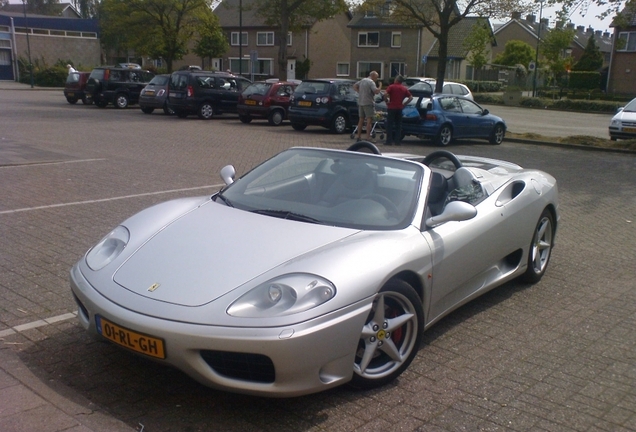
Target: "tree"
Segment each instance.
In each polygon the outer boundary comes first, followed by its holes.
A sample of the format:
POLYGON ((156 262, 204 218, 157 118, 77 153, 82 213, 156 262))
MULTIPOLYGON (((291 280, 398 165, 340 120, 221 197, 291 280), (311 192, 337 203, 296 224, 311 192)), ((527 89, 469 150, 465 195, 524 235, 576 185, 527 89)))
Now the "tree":
POLYGON ((505 45, 503 52, 497 55, 493 62, 495 64, 509 66, 523 65, 526 67, 534 60, 536 51, 529 45, 525 42, 518 40, 509 40, 505 45))
POLYGON ((473 26, 473 28, 471 32, 464 41, 463 46, 468 52, 466 59, 477 73, 488 63, 488 56, 490 52, 489 46, 493 43, 493 35, 490 27, 486 21, 481 19, 473 26))
POLYGON ((194 36, 202 21, 207 20, 212 13, 211 6, 212 0, 103 0, 100 6, 99 11, 102 34, 102 41, 105 47, 119 51, 123 49, 134 49, 137 55, 145 55, 155 58, 163 58, 166 62, 168 73, 172 72, 173 61, 180 59, 188 52, 187 45, 194 36))
POLYGON ((78 0, 77 4, 81 17, 85 19, 94 17, 97 15, 97 11, 99 4, 99 0, 78 0))
POLYGON ((593 35, 588 39, 586 47, 578 62, 573 65, 572 70, 579 71, 598 71, 603 65, 603 56, 597 44, 593 35))
POLYGON ((550 71, 551 71, 556 82, 559 82, 564 73, 570 68, 572 59, 566 55, 566 50, 570 47, 575 35, 575 29, 562 28, 552 28, 540 42, 540 52, 545 60, 550 71))
POLYGON ((345 0, 253 0, 253 6, 258 15, 262 16, 266 24, 276 28, 275 37, 278 44, 278 63, 280 74, 282 79, 287 79, 287 36, 290 31, 295 32, 311 26, 316 22, 333 17, 338 13, 346 11, 348 7, 345 0))
POLYGON ((525 0, 390 0, 368 0, 362 8, 389 9, 388 20, 402 25, 423 26, 438 40, 438 68, 436 78, 436 92, 442 92, 448 56, 449 33, 452 27, 456 25, 469 15, 473 15, 495 18, 509 16, 513 11, 526 9, 525 5, 520 4, 525 0))
POLYGON ((200 38, 195 43, 193 51, 194 53, 203 59, 206 58, 210 59, 214 57, 219 57, 226 53, 229 48, 229 44, 225 35, 220 26, 216 15, 212 15, 201 21, 201 22, 197 32, 200 38))

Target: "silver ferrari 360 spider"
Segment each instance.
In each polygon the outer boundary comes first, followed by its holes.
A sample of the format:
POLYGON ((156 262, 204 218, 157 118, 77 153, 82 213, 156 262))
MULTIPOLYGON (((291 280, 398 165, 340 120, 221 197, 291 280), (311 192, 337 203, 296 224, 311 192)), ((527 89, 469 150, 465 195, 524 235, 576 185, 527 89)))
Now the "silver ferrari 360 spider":
POLYGON ((359 388, 376 388, 400 376, 418 353, 422 332, 454 309, 499 285, 518 277, 530 283, 540 281, 548 265, 559 218, 556 180, 550 174, 494 159, 457 156, 443 149, 425 157, 402 154, 381 154, 373 144, 361 141, 348 150, 292 148, 275 155, 236 180, 232 165, 220 171, 227 186, 211 196, 179 199, 156 205, 128 218, 97 243, 70 271, 71 288, 79 308, 78 319, 88 332, 141 355, 177 367, 201 383, 219 389, 257 395, 288 397, 321 391, 348 382, 359 388))

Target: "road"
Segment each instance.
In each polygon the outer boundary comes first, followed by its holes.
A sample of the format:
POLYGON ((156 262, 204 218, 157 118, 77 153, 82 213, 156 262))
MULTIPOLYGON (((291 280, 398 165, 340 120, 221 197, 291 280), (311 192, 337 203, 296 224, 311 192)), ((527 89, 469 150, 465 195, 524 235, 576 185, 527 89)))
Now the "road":
POLYGON ((549 137, 578 136, 590 136, 609 139, 608 127, 613 114, 585 113, 566 112, 495 105, 482 105, 492 113, 501 117, 506 121, 509 132, 517 134, 533 133, 549 137))
MULTIPOLYGON (((288 126, 275 128, 257 120, 246 126, 230 115, 210 121, 170 118, 161 114, 145 115, 135 108, 117 110, 66 104, 61 93, 0 91, 0 350, 10 353, 47 387, 82 406, 86 412, 102 412, 138 431, 143 424, 145 431, 427 431, 494 430, 553 432, 636 430, 636 247, 636 155, 587 151, 503 142, 502 146, 468 142, 448 147, 452 152, 504 159, 547 171, 558 179, 561 196, 561 220, 552 262, 540 284, 508 283, 459 309, 426 332, 418 354, 408 371, 392 384, 366 393, 343 387, 319 394, 286 400, 271 400, 219 392, 199 385, 180 372, 125 352, 106 342, 91 340, 70 316, 76 309, 68 284, 68 269, 100 238, 125 218, 151 205, 172 198, 208 194, 220 187, 219 169, 232 162, 240 175, 267 157, 296 144, 345 149, 352 142, 347 135, 334 136, 315 126, 299 133, 288 126)), ((435 149, 431 144, 408 137, 402 150, 424 155, 435 149)), ((42 430, 65 430, 47 422, 47 411, 23 408, 25 417, 42 416, 42 430)), ((0 408, 0 430, 29 430, 10 422, 13 418, 0 408)), ((553 123, 571 126, 571 120, 550 112, 553 123)), ((524 111, 544 132, 546 120, 524 111)), ((508 118, 516 117, 516 109, 505 108, 508 118)), ((0 380, 0 389, 9 388, 9 379, 0 380)))

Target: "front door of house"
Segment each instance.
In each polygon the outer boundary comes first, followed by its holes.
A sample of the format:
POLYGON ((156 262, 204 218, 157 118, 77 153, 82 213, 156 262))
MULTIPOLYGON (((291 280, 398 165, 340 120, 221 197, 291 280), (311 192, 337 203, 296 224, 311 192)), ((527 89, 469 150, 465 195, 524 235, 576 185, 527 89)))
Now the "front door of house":
POLYGON ((295 72, 296 66, 296 59, 288 59, 287 66, 287 80, 291 80, 296 78, 295 72))

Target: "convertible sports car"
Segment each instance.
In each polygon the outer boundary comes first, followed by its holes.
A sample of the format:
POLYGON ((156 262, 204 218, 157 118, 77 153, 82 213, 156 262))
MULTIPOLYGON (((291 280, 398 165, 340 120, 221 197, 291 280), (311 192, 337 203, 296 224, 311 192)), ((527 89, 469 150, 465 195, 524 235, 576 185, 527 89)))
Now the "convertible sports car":
POLYGON ((211 196, 173 200, 148 208, 121 223, 86 253, 69 274, 81 325, 91 334, 149 358, 175 366, 203 384, 219 389, 258 395, 288 397, 321 391, 349 382, 358 389, 378 387, 398 377, 418 353, 422 332, 453 310, 502 283, 518 277, 530 283, 540 281, 548 265, 559 219, 556 180, 547 173, 492 159, 457 156, 442 149, 425 157, 405 154, 381 154, 373 144, 360 141, 347 150, 292 148, 281 152, 236 180, 233 166, 226 166, 220 173, 227 185, 211 196))

